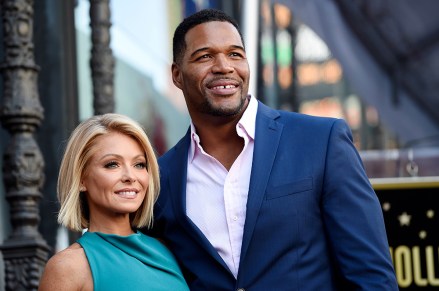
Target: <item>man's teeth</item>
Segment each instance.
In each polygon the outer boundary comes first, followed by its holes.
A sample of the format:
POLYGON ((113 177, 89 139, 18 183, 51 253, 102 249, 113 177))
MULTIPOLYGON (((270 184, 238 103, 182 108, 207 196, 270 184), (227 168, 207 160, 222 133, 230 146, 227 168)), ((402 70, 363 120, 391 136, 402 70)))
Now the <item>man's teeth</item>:
POLYGON ((212 89, 226 89, 235 88, 235 86, 233 85, 227 85, 223 86, 217 86, 212 89))

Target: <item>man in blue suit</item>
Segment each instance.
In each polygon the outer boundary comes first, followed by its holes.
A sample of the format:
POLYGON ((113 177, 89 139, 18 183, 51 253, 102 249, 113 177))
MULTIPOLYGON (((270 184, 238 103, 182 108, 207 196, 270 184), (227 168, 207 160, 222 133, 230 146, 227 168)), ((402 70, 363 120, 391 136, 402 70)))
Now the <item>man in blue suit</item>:
POLYGON ((191 119, 190 129, 180 142, 159 159, 161 175, 161 192, 155 210, 155 222, 152 233, 163 238, 177 257, 191 290, 248 290, 255 291, 282 290, 398 290, 388 246, 380 204, 367 178, 359 156, 352 142, 351 132, 343 120, 310 116, 270 109, 248 93, 250 73, 242 36, 235 21, 221 11, 203 10, 187 18, 179 25, 174 34, 172 75, 174 84, 183 91, 191 119))

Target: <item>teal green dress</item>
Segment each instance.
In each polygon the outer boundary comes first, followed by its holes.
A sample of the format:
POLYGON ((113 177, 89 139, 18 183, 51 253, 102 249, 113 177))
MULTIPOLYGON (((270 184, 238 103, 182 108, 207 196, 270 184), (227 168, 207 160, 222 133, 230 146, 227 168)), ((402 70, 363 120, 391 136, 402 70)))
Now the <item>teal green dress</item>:
POLYGON ((94 290, 98 291, 103 290, 107 291, 114 290, 127 290, 131 291, 142 290, 147 290, 156 291, 160 290, 185 291, 189 289, 184 279, 180 269, 172 253, 159 241, 140 232, 127 236, 122 236, 110 234, 105 234, 97 232, 86 232, 77 241, 83 248, 87 257, 93 277, 94 290))

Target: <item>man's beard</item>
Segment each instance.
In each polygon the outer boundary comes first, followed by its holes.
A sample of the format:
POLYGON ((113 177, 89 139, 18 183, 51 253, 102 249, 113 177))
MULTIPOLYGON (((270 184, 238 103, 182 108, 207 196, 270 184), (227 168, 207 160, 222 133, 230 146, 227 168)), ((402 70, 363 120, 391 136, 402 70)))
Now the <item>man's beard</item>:
POLYGON ((204 99, 206 100, 201 106, 202 112, 209 114, 213 116, 224 117, 234 116, 240 113, 241 113, 242 110, 245 104, 245 99, 247 98, 242 98, 242 94, 238 105, 232 108, 227 107, 227 108, 215 106, 212 104, 208 98, 204 99))

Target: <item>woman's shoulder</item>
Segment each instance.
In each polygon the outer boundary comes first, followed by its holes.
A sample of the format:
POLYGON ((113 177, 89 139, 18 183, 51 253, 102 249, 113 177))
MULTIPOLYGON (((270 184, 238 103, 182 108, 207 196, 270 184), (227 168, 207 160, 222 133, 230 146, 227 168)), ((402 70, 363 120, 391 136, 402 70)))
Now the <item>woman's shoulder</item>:
POLYGON ((81 268, 88 265, 87 257, 86 256, 84 250, 79 243, 74 243, 62 251, 55 254, 48 262, 49 263, 57 266, 63 268, 81 268))
POLYGON ((77 242, 67 248, 57 253, 50 258, 47 263, 40 282, 40 286, 39 290, 93 290, 93 283, 92 276, 86 255, 82 247, 77 242))

